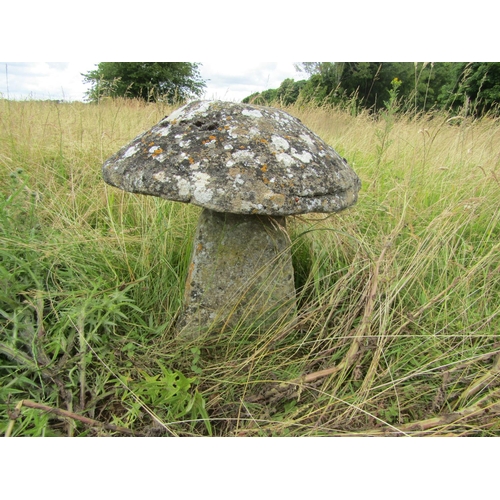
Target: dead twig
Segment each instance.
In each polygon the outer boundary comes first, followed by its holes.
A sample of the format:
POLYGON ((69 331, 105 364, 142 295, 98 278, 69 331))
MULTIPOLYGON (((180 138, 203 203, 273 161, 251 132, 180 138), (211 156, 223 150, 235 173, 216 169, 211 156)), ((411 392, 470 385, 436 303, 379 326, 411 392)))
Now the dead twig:
POLYGON ((481 377, 475 379, 470 385, 460 396, 457 401, 455 406, 458 406, 481 390, 482 390, 489 386, 494 380, 500 376, 500 353, 497 353, 492 366, 490 370, 488 370, 486 374, 481 377))
MULTIPOLYGON (((475 404, 453 412, 442 414, 432 418, 411 422, 407 424, 399 425, 397 428, 399 432, 416 436, 421 435, 428 435, 431 430, 457 423, 472 417, 480 417, 487 414, 491 417, 496 414, 500 414, 500 390, 496 389, 487 395, 475 404), (492 398, 497 398, 492 401, 488 403, 492 398)), ((363 430, 360 434, 368 436, 385 435, 392 434, 392 431, 386 428, 376 428, 378 429, 363 430)))
POLYGON ((14 412, 11 413, 8 427, 5 434, 5 437, 11 437, 12 432, 15 421, 20 415, 22 406, 52 413, 61 417, 76 420, 92 427, 102 428, 108 430, 134 436, 144 436, 144 435, 123 427, 116 426, 112 424, 103 423, 93 419, 65 410, 59 408, 55 408, 28 400, 21 400, 16 406, 14 412))

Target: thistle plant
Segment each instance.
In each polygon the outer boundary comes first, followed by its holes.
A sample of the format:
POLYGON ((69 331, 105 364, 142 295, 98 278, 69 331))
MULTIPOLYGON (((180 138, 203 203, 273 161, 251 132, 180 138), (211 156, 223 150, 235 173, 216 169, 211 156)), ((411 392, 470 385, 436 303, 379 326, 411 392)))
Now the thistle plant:
POLYGON ((375 133, 379 141, 379 143, 376 148, 377 152, 377 167, 379 166, 385 153, 392 143, 392 141, 389 137, 395 121, 395 116, 399 109, 398 96, 400 87, 403 81, 396 77, 391 82, 391 88, 389 91, 389 97, 388 101, 384 101, 385 109, 381 114, 384 124, 381 129, 377 129, 375 133))

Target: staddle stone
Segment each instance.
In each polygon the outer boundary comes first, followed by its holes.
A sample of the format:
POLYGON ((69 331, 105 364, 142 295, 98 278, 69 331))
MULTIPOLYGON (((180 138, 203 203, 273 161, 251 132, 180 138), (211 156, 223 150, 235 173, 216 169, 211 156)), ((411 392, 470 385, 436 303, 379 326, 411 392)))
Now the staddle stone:
POLYGON ((241 324, 265 328, 295 312, 295 293, 290 244, 285 225, 285 216, 315 212, 325 213, 338 212, 356 203, 361 184, 359 177, 339 154, 298 120, 282 110, 248 104, 217 101, 194 101, 183 106, 123 147, 103 164, 103 177, 106 182, 123 190, 196 205, 202 208, 194 243, 186 288, 184 309, 175 328, 182 337, 195 338, 207 330, 221 331, 241 324))

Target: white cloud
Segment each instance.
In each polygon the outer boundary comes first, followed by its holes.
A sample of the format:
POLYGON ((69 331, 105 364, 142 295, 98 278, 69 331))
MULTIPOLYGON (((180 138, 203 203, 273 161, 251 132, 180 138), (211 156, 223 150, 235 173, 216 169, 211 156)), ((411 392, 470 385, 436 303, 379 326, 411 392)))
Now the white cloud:
POLYGON ((94 63, 78 63, 36 62, 32 63, 24 62, 1 62, 0 67, 0 92, 2 96, 17 99, 50 99, 83 100, 84 92, 89 88, 83 82, 82 74, 94 69, 94 63))
POLYGON ((255 92, 259 92, 271 88, 277 88, 285 78, 301 79, 305 77, 301 74, 297 73, 292 62, 250 62, 238 61, 236 62, 213 62, 202 63, 200 70, 202 77, 207 80, 207 87, 205 93, 205 97, 209 99, 215 98, 226 100, 240 100, 255 92))
MULTIPOLYGON (((2 96, 14 99, 50 99, 83 100, 85 92, 90 87, 83 83, 82 73, 86 73, 94 69, 97 63, 85 62, 66 62, 60 63, 36 62, 32 63, 2 62, 0 66, 0 92, 2 96)), ((212 62, 202 63, 199 69, 202 77, 207 83, 204 98, 209 99, 219 99, 233 101, 239 101, 250 94, 272 88, 277 88, 285 78, 292 78, 296 80, 304 78, 303 74, 297 73, 292 62, 247 62, 239 60, 228 62, 212 62)))

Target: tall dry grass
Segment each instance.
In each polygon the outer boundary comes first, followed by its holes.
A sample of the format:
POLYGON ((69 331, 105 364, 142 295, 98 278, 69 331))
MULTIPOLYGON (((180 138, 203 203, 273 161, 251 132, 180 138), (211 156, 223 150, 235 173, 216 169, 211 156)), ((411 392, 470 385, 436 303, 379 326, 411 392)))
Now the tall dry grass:
POLYGON ((108 156, 170 112, 168 107, 118 100, 94 105, 0 101, 0 223, 0 387, 4 417, 0 430, 10 435, 87 435, 104 434, 253 436, 258 435, 498 435, 500 350, 499 327, 500 299, 500 219, 499 120, 440 115, 375 117, 365 114, 354 116, 339 109, 294 107, 287 109, 348 159, 364 183, 356 207, 329 217, 313 215, 289 219, 300 309, 297 322, 279 323, 263 332, 250 327, 237 328, 181 345, 174 339, 171 328, 179 312, 191 242, 198 212, 197 208, 118 191, 103 184, 99 167, 108 156), (57 420, 63 410, 69 413, 65 421, 57 420))

